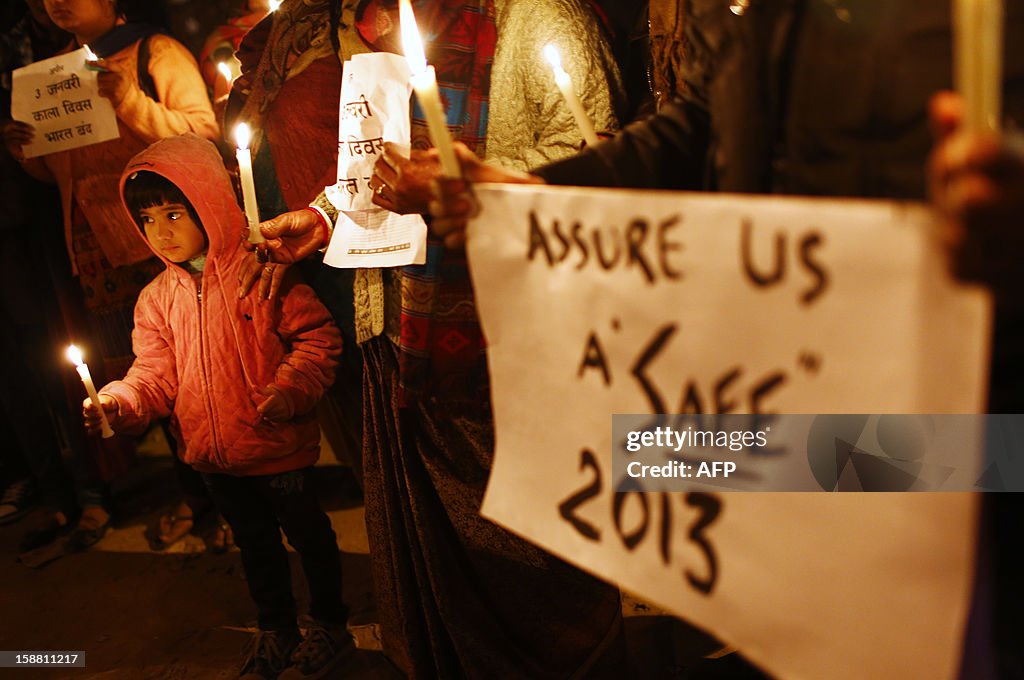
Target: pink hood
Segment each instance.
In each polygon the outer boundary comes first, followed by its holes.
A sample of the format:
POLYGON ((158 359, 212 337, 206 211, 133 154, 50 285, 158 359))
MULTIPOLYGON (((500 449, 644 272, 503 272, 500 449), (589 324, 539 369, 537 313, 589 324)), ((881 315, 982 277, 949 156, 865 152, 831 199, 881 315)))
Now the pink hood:
MULTIPOLYGON (((237 204, 231 179, 214 144, 193 134, 187 134, 161 140, 153 144, 130 160, 120 180, 120 194, 123 200, 125 183, 137 171, 148 171, 161 175, 177 186, 193 205, 209 239, 208 260, 213 260, 225 253, 231 253, 241 245, 241 235, 246 225, 244 213, 237 204)), ((140 230, 139 235, 151 250, 167 264, 172 264, 151 246, 140 230)), ((135 223, 134 215, 128 217, 135 223)))
POLYGON ((113 427, 128 432, 173 413, 181 434, 180 457, 198 470, 243 475, 273 474, 312 465, 319 453, 319 429, 312 410, 331 382, 342 339, 330 316, 310 288, 288 274, 277 301, 259 303, 254 295, 237 299, 238 272, 249 255, 241 244, 245 220, 218 151, 212 143, 191 134, 159 141, 131 160, 121 180, 122 197, 126 179, 140 169, 160 174, 178 186, 192 204, 210 241, 206 264, 200 277, 165 259, 168 268, 144 289, 136 306, 133 348, 137 357, 126 378, 102 389, 116 398, 120 410, 113 427), (257 410, 268 387, 284 395, 295 415, 290 421, 272 423, 261 418, 257 410))

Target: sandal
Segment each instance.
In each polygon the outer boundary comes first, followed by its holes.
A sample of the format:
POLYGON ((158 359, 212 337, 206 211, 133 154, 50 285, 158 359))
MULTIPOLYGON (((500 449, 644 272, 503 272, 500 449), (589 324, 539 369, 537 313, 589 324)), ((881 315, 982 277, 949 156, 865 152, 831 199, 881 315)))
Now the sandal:
POLYGON ((152 546, 154 550, 164 550, 185 538, 194 529, 196 518, 192 508, 186 500, 181 500, 174 509, 161 515, 156 526, 152 540, 152 546))
POLYGON ((64 547, 65 551, 69 553, 86 551, 104 537, 111 528, 111 517, 109 513, 98 506, 94 509, 90 506, 86 506, 81 517, 69 535, 64 547))
POLYGON ((233 534, 231 527, 222 518, 218 516, 218 521, 209 541, 208 547, 211 552, 216 553, 224 553, 231 549, 234 545, 233 534))

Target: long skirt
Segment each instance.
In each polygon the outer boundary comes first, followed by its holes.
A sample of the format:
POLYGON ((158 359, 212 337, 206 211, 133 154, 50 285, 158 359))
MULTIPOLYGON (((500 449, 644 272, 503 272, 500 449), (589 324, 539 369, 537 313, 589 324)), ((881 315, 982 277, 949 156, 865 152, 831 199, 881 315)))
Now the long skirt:
POLYGON ((366 518, 385 652, 410 678, 524 678, 622 677, 622 618, 618 591, 488 521, 479 514, 493 453, 494 430, 489 404, 457 405, 422 399, 407 408, 399 407, 397 350, 386 338, 377 338, 364 345, 364 450, 366 518))

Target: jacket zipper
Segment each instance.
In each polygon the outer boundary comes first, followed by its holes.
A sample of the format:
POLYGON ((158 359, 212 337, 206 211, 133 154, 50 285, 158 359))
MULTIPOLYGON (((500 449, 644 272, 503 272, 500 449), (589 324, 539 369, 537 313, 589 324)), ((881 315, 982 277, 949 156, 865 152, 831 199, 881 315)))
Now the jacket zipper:
POLYGON ((205 339, 203 322, 202 287, 202 279, 197 280, 197 294, 199 342, 201 373, 203 384, 203 390, 213 446, 212 454, 217 461, 218 467, 223 467, 223 457, 219 449, 219 439, 217 434, 211 398, 211 383, 208 376, 205 346, 205 339))

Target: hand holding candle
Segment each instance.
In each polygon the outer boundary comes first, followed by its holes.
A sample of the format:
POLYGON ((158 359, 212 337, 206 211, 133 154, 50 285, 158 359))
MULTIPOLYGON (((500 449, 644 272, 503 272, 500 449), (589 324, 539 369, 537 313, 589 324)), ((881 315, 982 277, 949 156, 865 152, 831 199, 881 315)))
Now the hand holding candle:
POLYGON ((592 123, 575 91, 571 78, 562 67, 560 56, 556 48, 549 44, 544 49, 544 53, 552 68, 556 83, 576 121, 587 145, 592 146, 598 143, 599 139, 592 123))
POLYGON ((240 122, 235 129, 235 137, 237 146, 236 157, 238 165, 243 198, 243 203, 249 231, 249 242, 255 244, 262 243, 264 239, 259 230, 259 216, 253 176, 251 155, 249 150, 250 132, 248 125, 240 122))
POLYGON ((411 75, 410 80, 428 125, 431 139, 439 153, 442 167, 442 175, 451 178, 460 178, 460 168, 447 125, 447 121, 438 90, 434 68, 427 63, 423 46, 411 5, 410 0, 400 0, 400 18, 403 50, 410 67, 411 75))
POLYGON ((74 363, 87 392, 89 398, 94 405, 99 409, 101 420, 101 426, 102 436, 104 439, 112 437, 114 433, 110 427, 89 371, 88 367, 83 360, 81 351, 74 345, 70 345, 67 350, 67 358, 74 363))
POLYGON ((1002 0, 954 0, 954 35, 955 39, 954 66, 956 88, 964 99, 964 129, 973 133, 983 132, 996 133, 1000 127, 1001 105, 1003 27, 1003 11, 1002 0))

